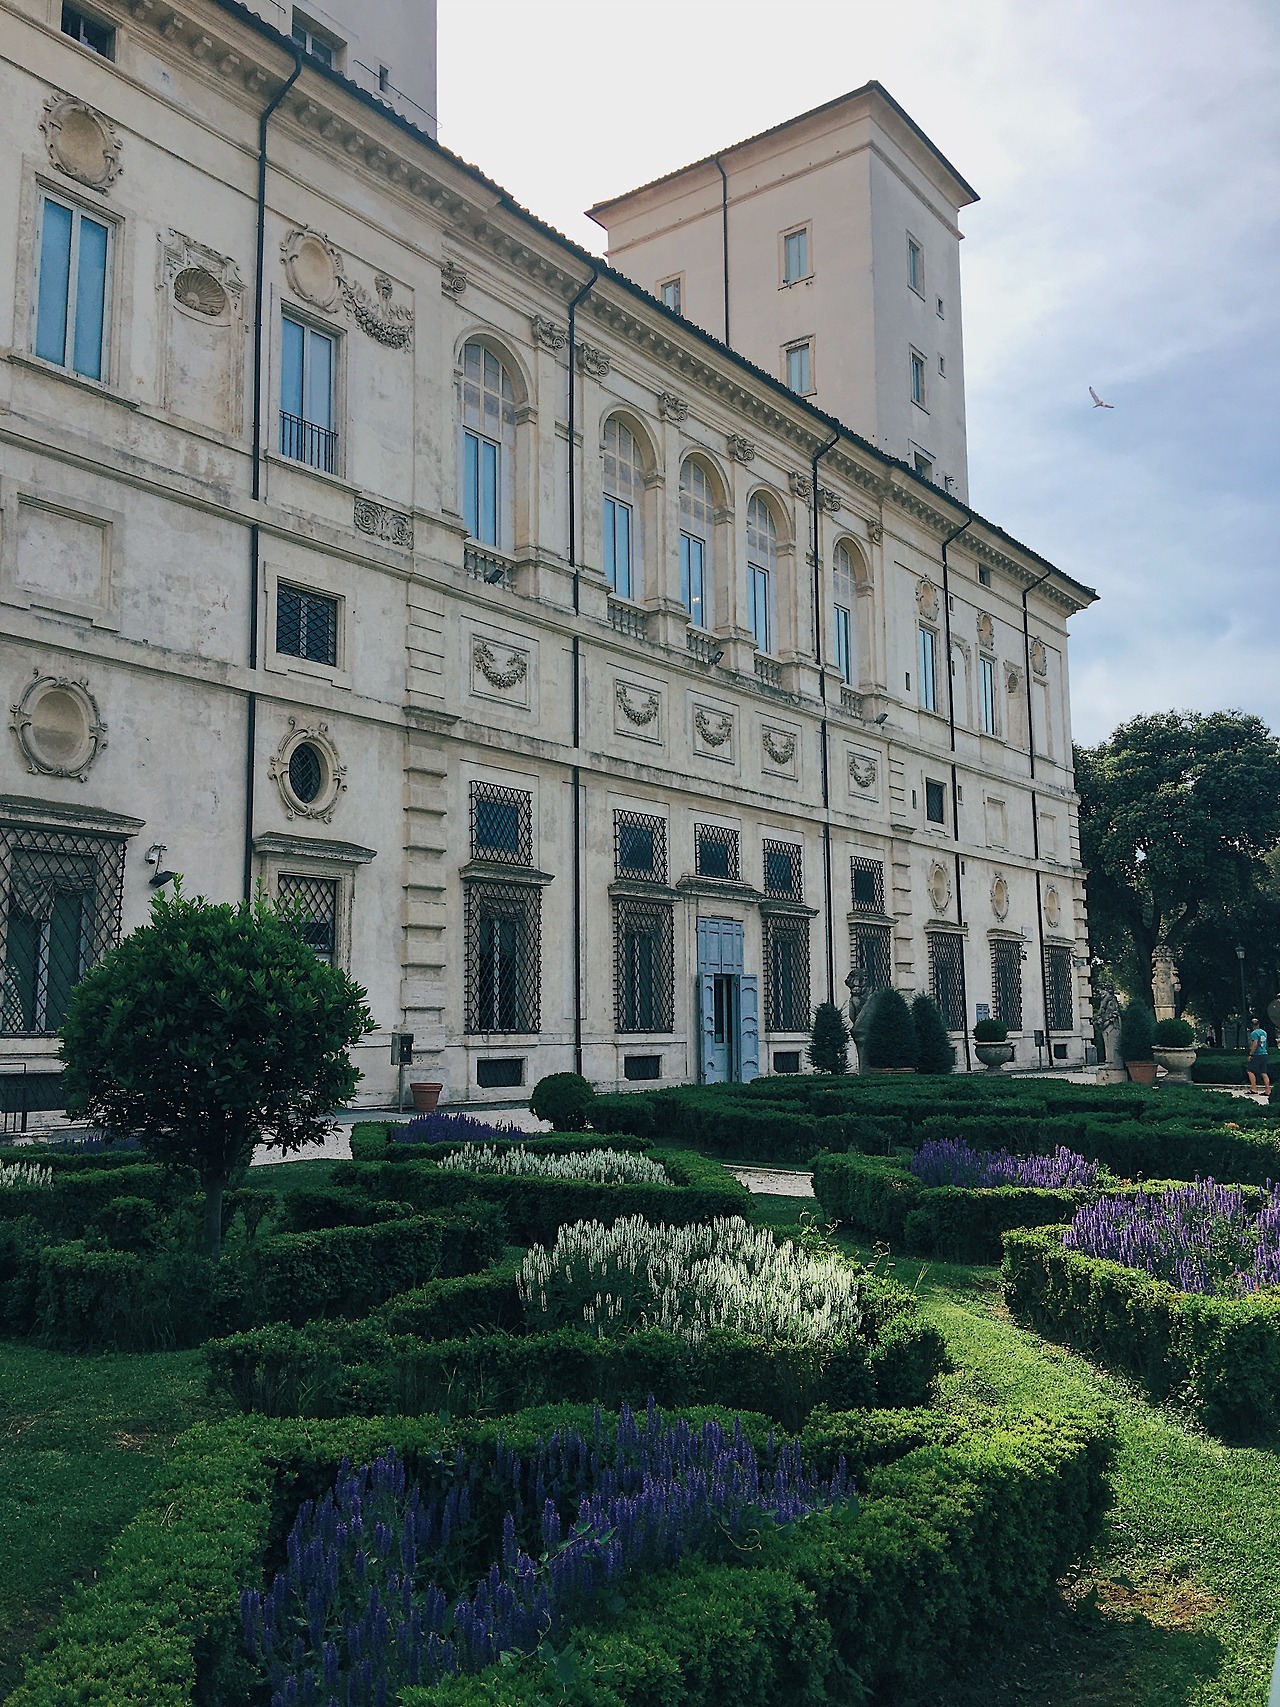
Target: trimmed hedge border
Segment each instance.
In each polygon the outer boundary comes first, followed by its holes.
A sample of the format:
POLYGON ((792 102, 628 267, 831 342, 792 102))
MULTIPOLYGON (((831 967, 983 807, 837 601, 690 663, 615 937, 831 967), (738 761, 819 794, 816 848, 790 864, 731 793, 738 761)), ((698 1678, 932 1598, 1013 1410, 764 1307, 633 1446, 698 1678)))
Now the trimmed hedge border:
POLYGON ((1280 1425, 1280 1299, 1273 1293, 1235 1299, 1182 1292, 1140 1271, 1064 1248, 1064 1228, 1010 1231, 1004 1238, 1005 1297, 1014 1316, 1038 1331, 1139 1380, 1156 1402, 1172 1397, 1188 1406, 1207 1428, 1228 1438, 1253 1438, 1280 1425))
MULTIPOLYGON (((861 1505, 764 1535, 759 1551, 729 1566, 700 1562, 626 1583, 626 1609, 583 1622, 574 1645, 586 1658, 576 1700, 586 1707, 662 1702, 668 1707, 766 1706, 783 1697, 808 1704, 870 1696, 901 1701, 942 1684, 963 1658, 979 1654, 1086 1551, 1101 1527, 1112 1443, 1105 1420, 1094 1414, 1033 1416, 996 1412, 979 1420, 919 1411, 824 1415, 800 1437, 806 1454, 828 1465, 842 1452, 865 1486, 861 1505)), ((287 1423, 255 1417, 196 1427, 178 1440, 144 1507, 116 1540, 95 1583, 78 1589, 8 1707, 202 1707, 247 1697, 251 1679, 240 1649, 239 1590, 262 1574, 268 1547, 279 1544, 300 1502, 330 1483, 341 1458, 361 1463, 394 1446, 414 1473, 418 1456, 492 1447, 497 1427, 400 1418, 287 1423)), ((547 1688, 540 1664, 533 1658, 402 1696, 402 1707, 533 1706, 547 1688)), ((590 1427, 591 1412, 563 1407, 507 1419, 501 1431, 521 1451, 553 1427, 590 1427)), ((748 1416, 743 1424, 760 1440, 769 1425, 748 1416)))

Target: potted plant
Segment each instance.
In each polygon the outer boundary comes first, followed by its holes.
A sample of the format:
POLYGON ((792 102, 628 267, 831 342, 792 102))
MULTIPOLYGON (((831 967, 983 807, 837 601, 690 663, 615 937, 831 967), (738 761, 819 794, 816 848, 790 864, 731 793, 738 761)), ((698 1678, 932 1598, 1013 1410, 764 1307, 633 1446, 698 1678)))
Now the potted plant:
POLYGON ((1014 1059, 1015 1046, 1007 1041, 1008 1035, 1007 1027, 998 1019, 988 1018, 978 1021, 972 1029, 976 1055, 989 1072, 999 1072, 1003 1066, 1014 1059))
POLYGON ((1151 1009, 1141 1002, 1134 1000, 1125 1005, 1121 1019, 1119 1043, 1120 1056, 1132 1082, 1148 1085, 1154 1084, 1157 1070, 1157 1065, 1153 1054, 1155 1023, 1151 1009))
POLYGON ((409 1087, 415 1111, 422 1113, 430 1113, 436 1110, 440 1096, 444 1087, 442 1082, 428 1081, 422 1082, 410 1083, 409 1087))
POLYGON ((1156 1023, 1153 1035, 1153 1055, 1156 1062, 1165 1069, 1171 1082, 1190 1083, 1190 1070, 1196 1058, 1194 1027, 1182 1018, 1166 1018, 1156 1023))

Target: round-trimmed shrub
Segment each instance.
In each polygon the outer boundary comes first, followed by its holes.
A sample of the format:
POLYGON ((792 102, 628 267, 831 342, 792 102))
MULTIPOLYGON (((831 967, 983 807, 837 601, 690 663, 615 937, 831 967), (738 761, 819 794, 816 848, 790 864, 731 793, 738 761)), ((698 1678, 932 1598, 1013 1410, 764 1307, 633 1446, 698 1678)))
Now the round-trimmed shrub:
POLYGON ((579 1131, 585 1129, 591 1104, 596 1093, 586 1078, 575 1072, 563 1072, 546 1076, 537 1083, 530 1099, 530 1108, 538 1118, 548 1121, 555 1131, 579 1131))
POLYGON ((952 1073, 955 1063, 955 1055, 941 1010, 932 998, 923 993, 916 996, 912 1004, 911 1013, 916 1035, 916 1065, 918 1073, 933 1075, 952 1073))
POLYGON ((1119 1043, 1119 1054, 1122 1062, 1141 1062, 1153 1060, 1153 1050, 1155 1027, 1154 1015, 1146 1003, 1132 999, 1124 1008, 1121 1020, 1119 1043))
POLYGON ((985 1018, 977 1021, 973 1028, 972 1036, 976 1043, 1005 1043, 1008 1037, 1008 1028, 996 1018, 985 1018))
POLYGON ((1153 1034, 1153 1042, 1155 1046, 1163 1049, 1181 1049, 1194 1047, 1195 1033, 1193 1026, 1186 1020, 1179 1018, 1165 1018, 1155 1024, 1153 1034))
POLYGON ((911 1011, 903 996, 894 988, 883 988, 874 997, 862 1044, 862 1063, 866 1068, 914 1069, 917 1057, 917 1037, 911 1011))

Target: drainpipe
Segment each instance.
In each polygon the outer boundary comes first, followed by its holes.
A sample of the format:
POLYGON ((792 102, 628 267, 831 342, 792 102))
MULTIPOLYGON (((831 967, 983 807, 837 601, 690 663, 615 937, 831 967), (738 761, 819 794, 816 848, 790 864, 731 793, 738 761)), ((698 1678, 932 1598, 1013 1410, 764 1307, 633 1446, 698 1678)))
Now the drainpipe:
MULTIPOLYGON (((567 473, 568 559, 572 572, 572 599, 575 616, 580 613, 580 575, 576 555, 577 515, 575 337, 577 308, 598 281, 598 270, 593 270, 590 278, 573 297, 568 308, 568 392, 567 409, 568 431, 567 473)), ((573 909, 574 1070, 581 1075, 583 1060, 582 943, 582 902, 583 868, 581 839, 582 823, 582 791, 580 766, 575 762, 571 771, 573 856, 573 909)), ((581 746, 580 695, 581 653, 579 636, 575 631, 571 645, 572 745, 575 751, 581 746)))
POLYGON ((830 820, 828 720, 825 713, 826 697, 826 682, 823 664, 823 607, 820 551, 819 461, 838 443, 840 434, 837 428, 828 441, 816 449, 811 459, 811 508, 812 521, 811 546, 813 570, 814 624, 815 660, 819 670, 820 693, 824 709, 820 729, 821 755, 821 782, 823 810, 823 842, 827 992, 827 1002, 834 1005, 834 942, 832 866, 830 820))
POLYGON ((1047 963, 1045 950, 1038 822, 1038 799, 1035 784, 1036 770, 1031 679, 1028 597, 1030 593, 1050 577, 1052 570, 1047 570, 1022 590, 1021 596, 1024 649, 1024 672, 1028 725, 1028 749, 1031 785, 1030 797, 1031 801, 1037 908, 1036 913, 1042 992, 1042 1009, 1046 1047, 1050 1066, 1053 1060, 1047 994, 1047 963))
POLYGON ((719 156, 714 156, 714 163, 721 177, 722 185, 721 219, 722 227, 723 285, 724 309, 724 344, 730 347, 730 271, 728 233, 728 190, 727 177, 719 156))
MULTIPOLYGON (((956 758, 956 728, 949 581, 949 546, 973 523, 974 517, 971 512, 965 521, 943 540, 941 551, 944 636, 948 698, 949 747, 952 755, 950 768, 953 838, 955 842, 954 865, 958 924, 964 925, 964 913, 962 878, 962 859, 959 851, 958 788, 956 758)), ((967 977, 962 934, 961 939, 961 988, 964 1023, 963 1032, 966 1072, 973 1070, 968 1022, 967 977)))
MULTIPOLYGON (((256 508, 262 493, 262 389, 265 366, 266 330, 264 321, 266 196, 268 160, 267 139, 269 121, 299 77, 303 64, 302 52, 293 46, 293 70, 259 117, 256 212, 255 334, 253 368, 251 497, 256 508)), ((251 900, 253 887, 254 804, 256 788, 256 743, 257 693, 251 690, 247 697, 243 882, 244 899, 251 900)), ((250 670, 256 672, 258 662, 260 567, 260 527, 256 518, 250 526, 250 608, 248 662, 250 670)))

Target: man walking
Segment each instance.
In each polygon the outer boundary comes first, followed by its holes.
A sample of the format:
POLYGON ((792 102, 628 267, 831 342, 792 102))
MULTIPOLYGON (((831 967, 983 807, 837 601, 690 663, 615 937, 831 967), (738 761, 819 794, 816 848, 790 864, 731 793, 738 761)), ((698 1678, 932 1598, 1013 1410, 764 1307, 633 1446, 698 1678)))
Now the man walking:
POLYGON ((1269 1076, 1268 1039, 1267 1032, 1260 1019, 1255 1018, 1254 1027, 1249 1034, 1248 1051, 1245 1067, 1251 1092, 1256 1092, 1258 1088, 1258 1079, 1261 1078, 1263 1093, 1269 1100, 1271 1089, 1269 1076))

